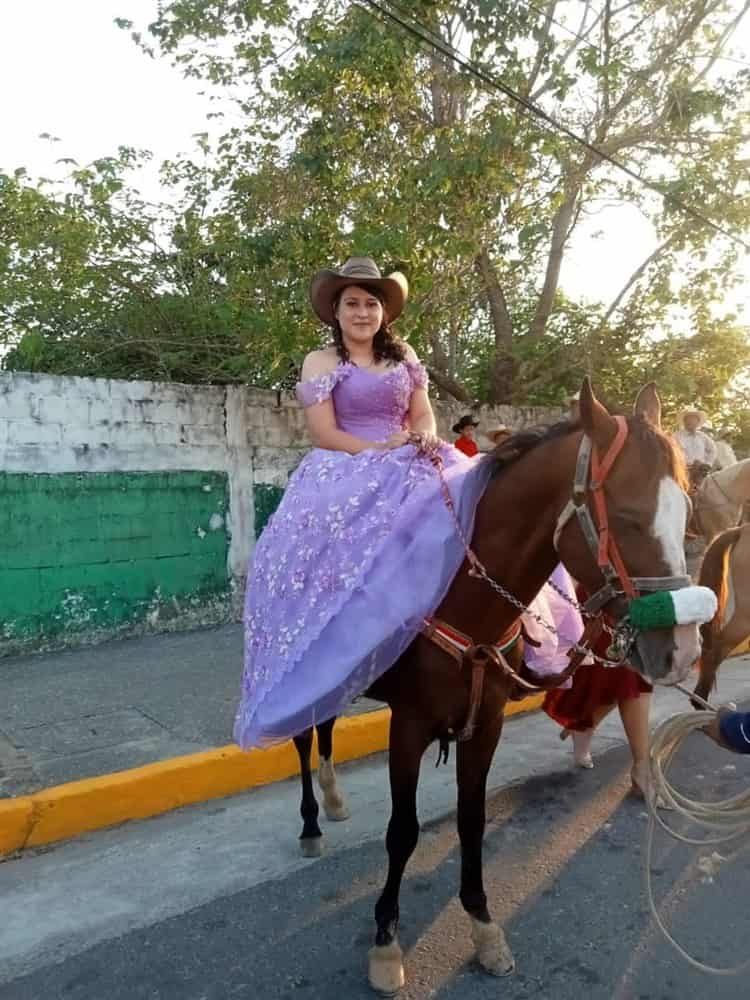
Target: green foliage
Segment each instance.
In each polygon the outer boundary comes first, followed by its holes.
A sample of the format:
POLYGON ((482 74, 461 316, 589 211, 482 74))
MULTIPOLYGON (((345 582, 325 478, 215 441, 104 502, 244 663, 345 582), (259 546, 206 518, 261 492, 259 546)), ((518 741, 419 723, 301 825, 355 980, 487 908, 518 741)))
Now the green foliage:
POLYGON ((467 398, 501 401, 557 402, 590 372, 612 400, 627 400, 645 378, 657 377, 671 407, 696 397, 714 412, 726 411, 749 364, 746 332, 721 304, 738 280, 737 247, 679 210, 675 199, 685 200, 725 227, 746 232, 750 215, 746 161, 747 71, 718 72, 712 62, 732 20, 725 7, 692 0, 621 5, 607 16, 569 0, 554 5, 554 21, 539 7, 507 0, 420 0, 391 7, 413 18, 610 153, 657 180, 666 198, 660 200, 492 90, 485 89, 391 24, 344 0, 306 6, 271 0, 173 0, 145 31, 120 23, 146 51, 171 58, 186 74, 226 89, 235 122, 215 147, 199 136, 200 160, 165 163, 161 177, 170 196, 162 206, 145 205, 126 183, 139 155, 130 150, 87 167, 74 166, 65 195, 31 186, 23 176, 0 178, 0 333, 13 348, 4 365, 89 374, 276 384, 320 337, 307 305, 308 278, 316 268, 361 252, 408 273, 413 293, 401 327, 429 362, 438 386, 467 398), (661 243, 614 303, 592 305, 568 301, 558 290, 560 260, 580 219, 606 201, 633 201, 652 219, 661 243))

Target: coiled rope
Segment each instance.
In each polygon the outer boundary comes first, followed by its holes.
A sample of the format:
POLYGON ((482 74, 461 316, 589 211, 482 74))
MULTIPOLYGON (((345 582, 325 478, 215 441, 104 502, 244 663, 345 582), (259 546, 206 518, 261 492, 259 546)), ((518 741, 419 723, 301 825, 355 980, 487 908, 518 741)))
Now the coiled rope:
MULTIPOLYGON (((750 958, 739 966, 723 968, 708 965, 692 957, 675 939, 666 927, 659 913, 654 899, 651 874, 654 835, 657 825, 677 841, 696 846, 714 846, 726 843, 750 832, 750 790, 720 801, 699 802, 679 791, 671 784, 667 776, 672 760, 690 733, 703 729, 715 717, 716 709, 698 696, 677 685, 683 692, 702 704, 706 710, 677 714, 667 719, 656 728, 651 737, 650 748, 650 786, 646 794, 649 816, 645 862, 646 892, 652 916, 665 938, 691 966, 705 973, 722 976, 737 975, 750 968, 750 958), (704 838, 689 837, 677 830, 665 820, 664 808, 669 816, 681 817, 708 832, 704 838)), ((706 874, 713 874, 721 863, 729 859, 714 852, 709 856, 700 860, 699 865, 706 874)))

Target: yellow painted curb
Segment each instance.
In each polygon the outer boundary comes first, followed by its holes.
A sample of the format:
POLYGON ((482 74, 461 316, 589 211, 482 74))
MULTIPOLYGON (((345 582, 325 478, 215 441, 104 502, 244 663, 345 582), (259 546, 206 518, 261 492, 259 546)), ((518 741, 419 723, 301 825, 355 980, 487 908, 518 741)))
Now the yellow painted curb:
POLYGON ((0 855, 14 851, 24 844, 31 830, 32 824, 33 806, 29 796, 15 799, 0 800, 0 855))
MULTIPOLYGON (((256 750, 246 753, 233 745, 171 759, 137 768, 53 787, 28 796, 0 802, 0 855, 55 842, 131 820, 154 816, 191 804, 223 797, 290 777, 298 773, 298 759, 293 743, 288 742, 265 750, 256 750)), ((339 763, 387 750, 390 710, 384 709, 338 719, 335 735, 335 756, 339 763)), ((508 704, 506 717, 541 706, 543 695, 508 704)))

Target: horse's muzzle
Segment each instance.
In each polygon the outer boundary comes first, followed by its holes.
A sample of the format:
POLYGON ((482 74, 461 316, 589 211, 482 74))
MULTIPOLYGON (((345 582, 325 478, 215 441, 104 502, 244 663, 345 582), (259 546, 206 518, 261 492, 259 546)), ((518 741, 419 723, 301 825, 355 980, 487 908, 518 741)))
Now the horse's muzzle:
POLYGON ((668 629, 658 629, 639 633, 630 656, 631 665, 649 682, 667 686, 679 683, 685 679, 700 655, 700 641, 698 625, 683 625, 668 629))

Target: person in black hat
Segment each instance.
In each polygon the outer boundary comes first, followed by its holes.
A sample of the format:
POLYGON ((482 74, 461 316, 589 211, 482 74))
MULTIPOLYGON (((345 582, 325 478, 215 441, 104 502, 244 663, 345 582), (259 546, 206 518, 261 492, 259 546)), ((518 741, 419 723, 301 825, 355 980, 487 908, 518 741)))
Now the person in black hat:
POLYGON ((453 443, 455 447, 469 457, 473 457, 478 454, 479 449, 475 439, 475 428, 479 426, 479 422, 475 420, 472 415, 468 414, 463 416, 452 428, 453 433, 459 435, 457 440, 453 443))

